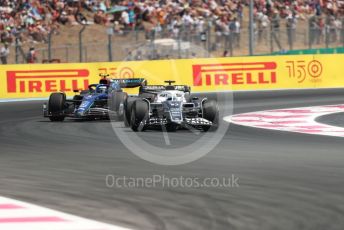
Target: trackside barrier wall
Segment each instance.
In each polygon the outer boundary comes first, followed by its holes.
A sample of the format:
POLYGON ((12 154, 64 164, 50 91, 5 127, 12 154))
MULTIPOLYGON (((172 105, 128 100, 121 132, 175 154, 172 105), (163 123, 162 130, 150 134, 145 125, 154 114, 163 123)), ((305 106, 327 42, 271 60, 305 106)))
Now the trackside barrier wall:
MULTIPOLYGON (((344 54, 337 54, 323 55, 312 55, 245 57, 203 59, 169 60, 129 62, 48 64, 0 65, 0 97, 4 99, 27 98, 41 98, 48 97, 52 92, 63 91, 69 96, 74 95, 73 89, 85 89, 90 84, 99 82, 99 73, 108 73, 113 78, 146 78, 149 84, 164 84, 164 80, 175 80, 177 84, 191 85, 193 92, 204 92, 234 90, 232 91, 250 90, 304 89, 309 88, 333 88, 344 87, 344 54)), ((136 92, 129 89, 130 94, 136 92)))

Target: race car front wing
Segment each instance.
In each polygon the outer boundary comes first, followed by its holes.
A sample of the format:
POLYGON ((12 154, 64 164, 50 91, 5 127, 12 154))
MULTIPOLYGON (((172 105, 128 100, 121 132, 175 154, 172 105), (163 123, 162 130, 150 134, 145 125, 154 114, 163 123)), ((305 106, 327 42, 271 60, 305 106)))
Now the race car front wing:
MULTIPOLYGON (((185 118, 179 123, 177 123, 178 125, 183 126, 209 126, 213 125, 213 123, 203 118, 185 118)), ((144 124, 142 125, 151 126, 160 126, 165 125, 172 122, 165 118, 161 118, 153 117, 148 120, 143 122, 144 124)))

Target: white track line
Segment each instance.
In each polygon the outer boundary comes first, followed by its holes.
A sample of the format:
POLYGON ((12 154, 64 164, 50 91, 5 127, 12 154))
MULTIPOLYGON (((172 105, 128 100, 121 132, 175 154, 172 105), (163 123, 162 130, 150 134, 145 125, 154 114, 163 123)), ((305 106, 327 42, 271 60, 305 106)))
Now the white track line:
POLYGON ((0 197, 0 229, 3 230, 127 230, 124 228, 95 221, 83 218, 60 212, 35 205, 11 199, 4 197, 0 197))
POLYGON ((259 128, 283 131, 302 133, 310 134, 331 136, 344 137, 344 128, 340 127, 332 126, 320 123, 315 121, 318 117, 335 113, 344 112, 344 105, 327 105, 323 106, 317 106, 296 108, 284 109, 270 110, 238 114, 230 116, 224 117, 225 121, 239 125, 252 127, 259 128))

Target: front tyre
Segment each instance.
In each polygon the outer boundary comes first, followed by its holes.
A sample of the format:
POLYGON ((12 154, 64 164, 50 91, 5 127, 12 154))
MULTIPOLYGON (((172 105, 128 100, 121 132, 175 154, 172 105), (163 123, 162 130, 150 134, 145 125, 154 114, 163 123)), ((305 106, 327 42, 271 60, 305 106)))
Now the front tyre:
POLYGON ((50 114, 49 119, 54 122, 63 121, 65 118, 64 114, 63 116, 64 106, 65 108, 66 95, 63 93, 52 93, 50 96, 48 104, 49 114, 50 114))
POLYGON ((177 129, 177 125, 174 123, 169 123, 165 125, 167 133, 168 132, 175 132, 177 129))
POLYGON ((136 132, 139 131, 143 131, 144 129, 144 127, 140 127, 141 123, 141 122, 145 122, 149 117, 149 110, 148 103, 144 101, 140 100, 137 100, 133 103, 131 113, 130 126, 132 130, 136 132))
POLYGON ((208 100, 204 102, 202 107, 203 109, 203 118, 211 122, 212 122, 212 124, 211 126, 207 125, 202 126, 202 128, 205 132, 208 131, 213 131, 217 130, 219 122, 219 111, 217 102, 213 100, 208 100))

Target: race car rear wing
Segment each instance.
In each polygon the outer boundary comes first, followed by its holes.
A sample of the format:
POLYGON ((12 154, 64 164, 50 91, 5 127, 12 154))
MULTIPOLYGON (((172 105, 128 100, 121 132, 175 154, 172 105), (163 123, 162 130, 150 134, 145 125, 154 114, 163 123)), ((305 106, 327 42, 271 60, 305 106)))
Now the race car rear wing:
POLYGON ((191 87, 186 85, 174 85, 175 89, 176 90, 177 90, 187 93, 191 93, 191 87))
POLYGON ((166 86, 162 85, 147 85, 145 86, 141 86, 140 89, 141 94, 142 92, 157 93, 165 90, 169 90, 173 88, 174 90, 178 90, 186 93, 190 93, 191 91, 191 87, 186 85, 170 85, 166 86))
POLYGON ((141 86, 140 88, 140 92, 147 92, 152 93, 156 92, 154 93, 160 92, 166 89, 164 85, 147 85, 145 86, 141 86))
POLYGON ((142 86, 146 86, 147 85, 147 81, 143 78, 129 78, 127 79, 111 79, 111 81, 119 84, 121 88, 134 88, 142 86))

